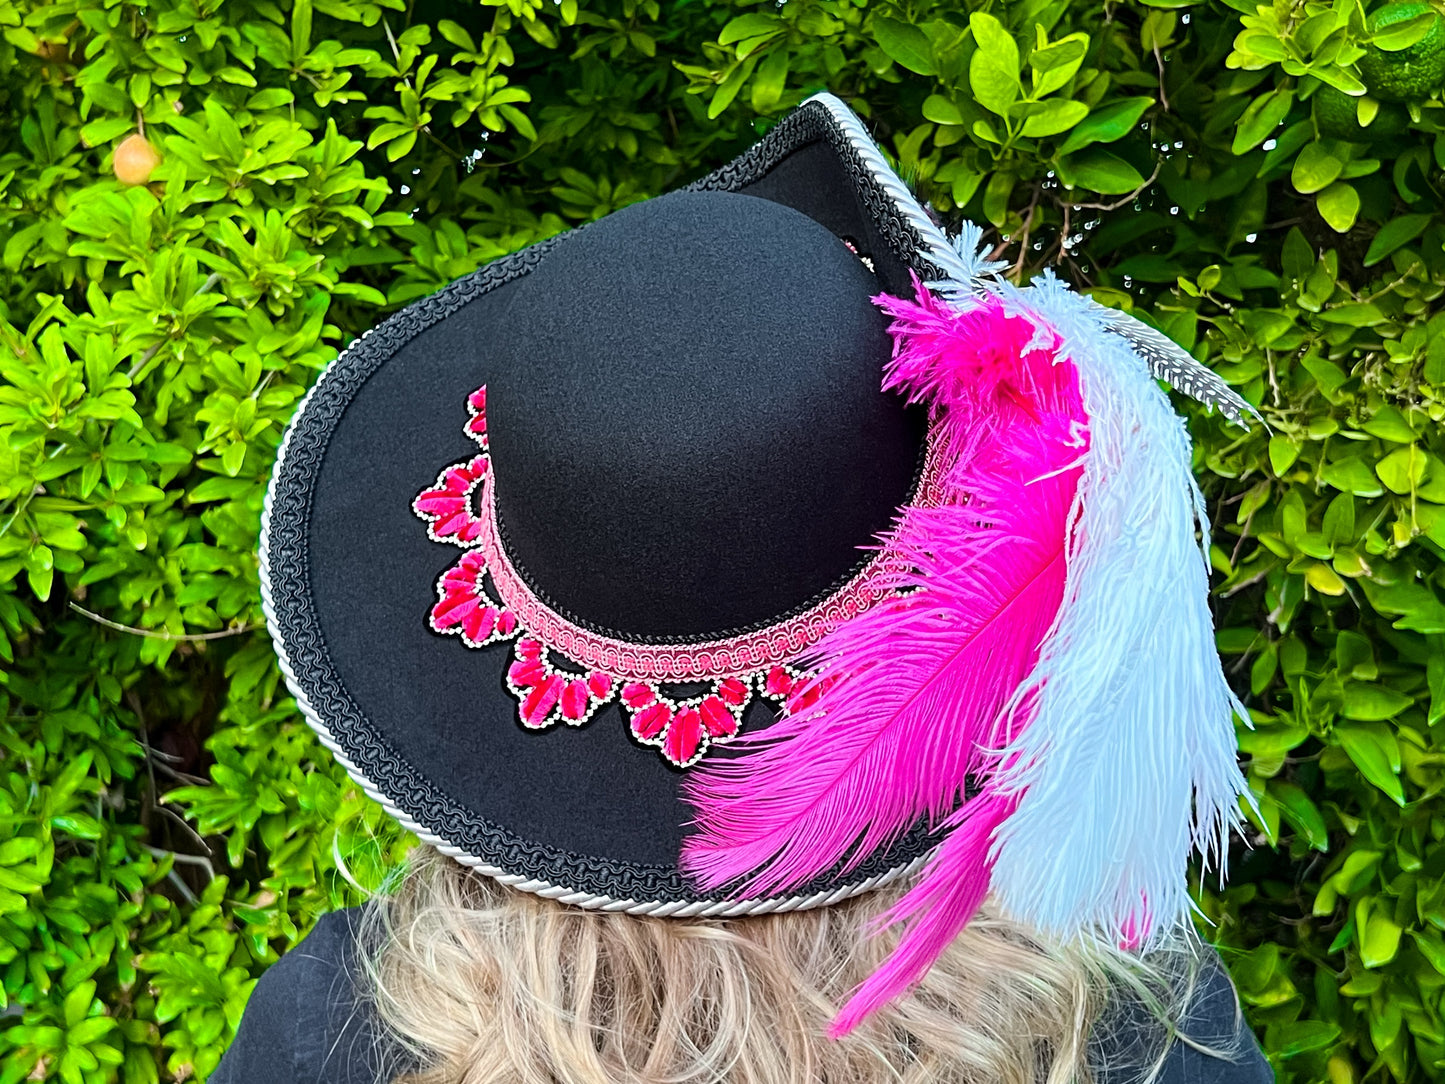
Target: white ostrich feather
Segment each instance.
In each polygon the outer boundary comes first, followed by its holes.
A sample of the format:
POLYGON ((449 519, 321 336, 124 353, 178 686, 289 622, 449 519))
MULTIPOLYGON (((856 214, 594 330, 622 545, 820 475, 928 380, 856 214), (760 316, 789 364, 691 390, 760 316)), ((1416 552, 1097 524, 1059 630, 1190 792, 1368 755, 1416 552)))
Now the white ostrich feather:
POLYGON ((1226 682, 1215 646, 1208 600, 1208 529, 1202 495, 1192 475, 1189 434, 1138 354, 1101 319, 1102 310, 1046 272, 1023 290, 998 280, 986 285, 1011 309, 1041 322, 1061 336, 1060 356, 1076 364, 1090 424, 1090 447, 1078 494, 1064 605, 1027 688, 1037 690, 1035 717, 1009 751, 1016 754, 1002 781, 1023 794, 1019 807, 994 836, 994 890, 1011 914, 1061 936, 1090 930, 1123 944, 1149 944, 1174 934, 1191 909, 1186 864, 1196 848, 1223 876, 1228 832, 1240 822, 1239 799, 1249 794, 1237 764, 1233 715, 1249 716, 1226 682))

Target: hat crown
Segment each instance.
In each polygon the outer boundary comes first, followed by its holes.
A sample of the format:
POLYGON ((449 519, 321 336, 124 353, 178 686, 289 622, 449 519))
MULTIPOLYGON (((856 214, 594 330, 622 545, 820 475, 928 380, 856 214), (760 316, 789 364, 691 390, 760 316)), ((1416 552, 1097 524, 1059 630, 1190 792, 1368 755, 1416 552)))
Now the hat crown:
POLYGON ((828 594, 861 566, 868 546, 910 496, 922 455, 924 419, 880 385, 890 346, 884 318, 869 301, 881 286, 843 240, 801 212, 761 198, 727 192, 679 192, 624 209, 569 236, 522 283, 497 334, 502 354, 488 385, 488 420, 502 545, 519 573, 547 604, 583 626, 638 641, 707 639, 773 623, 828 594))

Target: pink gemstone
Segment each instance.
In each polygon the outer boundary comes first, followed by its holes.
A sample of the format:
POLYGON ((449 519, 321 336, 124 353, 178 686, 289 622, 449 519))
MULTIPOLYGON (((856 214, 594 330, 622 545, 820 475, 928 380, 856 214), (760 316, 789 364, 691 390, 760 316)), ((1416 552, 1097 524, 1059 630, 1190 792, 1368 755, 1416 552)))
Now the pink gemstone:
POLYGON ((548 715, 557 702, 562 690, 563 680, 560 675, 552 674, 533 687, 523 701, 521 708, 522 721, 528 726, 537 727, 546 725, 548 715))
POLYGON ((792 690, 794 682, 792 678, 782 666, 775 666, 768 673, 765 680, 765 687, 768 694, 775 697, 785 696, 792 690))
POLYGON ((591 695, 600 700, 606 698, 612 690, 613 680, 611 676, 605 672, 593 671, 588 675, 587 682, 588 689, 591 695))
POLYGON ((676 765, 683 766, 693 758, 702 739, 703 731, 701 716, 694 708, 684 708, 679 710, 664 738, 663 751, 667 759, 676 765))
POLYGON ((789 711, 794 713, 808 709, 816 703, 824 690, 820 683, 816 681, 811 681, 797 690, 797 694, 789 702, 788 707, 789 711))
POLYGON ((504 609, 500 611, 497 622, 497 629, 499 634, 503 636, 509 636, 517 629, 517 620, 515 614, 509 610, 504 609))
POLYGON ((718 685, 718 696, 726 703, 735 707, 740 705, 745 701, 747 693, 747 685, 741 680, 735 677, 726 679, 718 685))
POLYGON ((495 627, 498 613, 495 607, 491 606, 478 607, 472 612, 464 623, 464 630, 468 638, 475 642, 480 642, 490 636, 495 627))
POLYGON ((433 607, 431 613, 432 621, 438 629, 446 629, 463 622, 478 604, 476 598, 450 593, 433 607))
POLYGON ((794 694, 787 705, 788 711, 794 713, 810 709, 836 682, 836 677, 806 679, 794 685, 794 694))
POLYGON ((589 695, 586 683, 583 679, 575 679, 568 682, 563 690, 560 700, 562 716, 566 719, 575 721, 582 719, 585 715, 588 707, 589 695))
POLYGON ((467 525, 470 521, 467 511, 460 501, 453 499, 452 503, 454 507, 445 511, 434 526, 435 533, 443 536, 453 534, 467 525))
POLYGON ((540 658, 542 649, 541 642, 533 638, 527 637, 518 640, 515 651, 518 658, 528 660, 536 660, 540 658))
POLYGON ((432 489, 424 492, 417 498, 416 507, 422 513, 432 515, 440 515, 455 508, 458 498, 453 494, 445 490, 432 489))
POLYGON ((718 696, 706 697, 699 705, 698 710, 703 725, 711 737, 729 737, 737 732, 738 722, 732 711, 718 696))
POLYGON ((622 700, 629 708, 636 709, 653 703, 656 698, 654 690, 649 686, 643 683, 631 683, 624 686, 621 691, 622 700))
POLYGON ((515 662, 508 668, 508 678, 514 684, 523 688, 530 688, 542 680, 546 675, 545 667, 539 661, 523 659, 515 662))
POLYGON ((656 703, 643 708, 633 716, 631 724, 634 733, 639 739, 648 740, 655 738, 667 725, 672 716, 671 710, 666 704, 656 703))

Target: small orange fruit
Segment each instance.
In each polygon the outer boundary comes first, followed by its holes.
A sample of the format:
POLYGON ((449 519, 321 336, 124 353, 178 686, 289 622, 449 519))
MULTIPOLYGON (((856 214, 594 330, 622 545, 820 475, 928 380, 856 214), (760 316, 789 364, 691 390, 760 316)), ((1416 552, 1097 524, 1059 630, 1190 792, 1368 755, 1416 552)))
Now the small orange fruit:
POLYGON ((113 158, 113 168, 118 181, 128 185, 144 184, 160 161, 160 157, 144 136, 137 133, 129 136, 116 148, 113 158))

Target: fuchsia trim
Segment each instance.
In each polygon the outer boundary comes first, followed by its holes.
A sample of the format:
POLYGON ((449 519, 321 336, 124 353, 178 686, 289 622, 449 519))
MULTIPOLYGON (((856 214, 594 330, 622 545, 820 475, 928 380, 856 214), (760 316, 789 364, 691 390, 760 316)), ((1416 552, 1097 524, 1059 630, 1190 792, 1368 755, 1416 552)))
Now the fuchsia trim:
MULTIPOLYGON (((771 626, 729 638, 678 645, 637 644, 589 631, 553 610, 527 586, 503 550, 496 521, 494 489, 488 450, 484 387, 469 395, 466 433, 481 445, 481 454, 443 470, 433 487, 419 494, 412 505, 433 540, 463 546, 467 551, 439 580, 429 623, 434 632, 460 635, 467 647, 479 648, 520 634, 506 684, 518 701, 520 722, 532 730, 562 722, 579 727, 619 694, 635 739, 658 748, 671 765, 685 768, 698 761, 712 742, 726 742, 738 733, 744 709, 755 693, 785 704, 794 694, 815 698, 802 673, 787 666, 839 626, 885 598, 906 571, 895 555, 883 550, 840 589, 803 612, 771 626), (681 700, 665 696, 660 685, 711 681, 711 691, 681 700), (553 651, 575 665, 575 669, 557 668, 550 659, 553 651)), ((940 500, 938 460, 931 443, 914 506, 932 507, 940 500)))
POLYGON ((682 645, 654 645, 633 643, 592 632, 568 620, 541 601, 520 577, 502 549, 494 528, 491 485, 488 481, 483 491, 485 525, 478 539, 499 598, 516 614, 521 625, 570 659, 585 667, 605 669, 622 678, 668 682, 699 681, 722 675, 754 673, 797 657, 840 623, 868 609, 885 593, 893 562, 882 552, 837 592, 802 613, 771 626, 729 638, 682 645))

